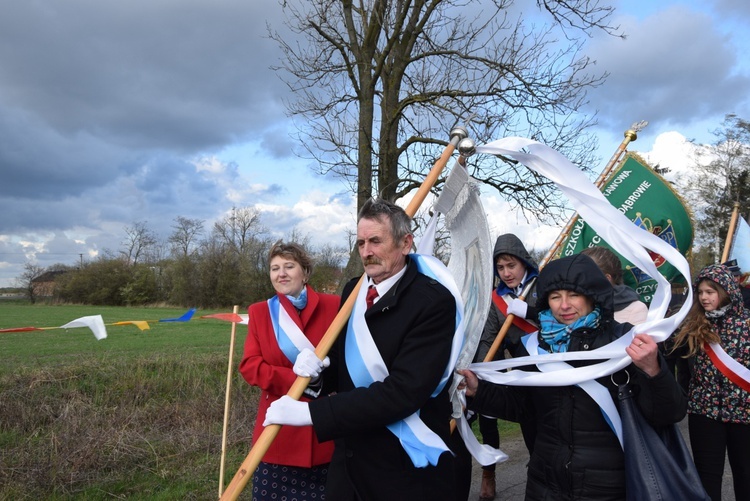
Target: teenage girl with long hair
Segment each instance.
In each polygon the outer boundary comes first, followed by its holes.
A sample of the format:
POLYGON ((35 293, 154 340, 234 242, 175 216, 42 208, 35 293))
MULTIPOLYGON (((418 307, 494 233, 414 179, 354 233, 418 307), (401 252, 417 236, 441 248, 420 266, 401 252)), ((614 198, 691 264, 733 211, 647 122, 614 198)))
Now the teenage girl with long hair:
POLYGON ((725 458, 728 454, 733 476, 735 499, 750 499, 750 383, 731 370, 732 361, 738 362, 740 367, 750 368, 750 315, 743 305, 742 296, 734 277, 725 265, 709 265, 700 272, 694 284, 694 303, 676 337, 674 350, 683 349, 690 363, 691 375, 689 386, 688 418, 690 441, 695 464, 704 487, 713 500, 720 500, 725 458))

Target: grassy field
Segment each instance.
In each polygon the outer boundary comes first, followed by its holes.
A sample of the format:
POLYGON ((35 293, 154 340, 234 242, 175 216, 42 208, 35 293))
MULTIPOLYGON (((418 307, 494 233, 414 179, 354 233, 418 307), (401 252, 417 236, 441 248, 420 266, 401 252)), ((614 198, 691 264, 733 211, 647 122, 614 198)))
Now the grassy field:
MULTIPOLYGON (((151 329, 142 331, 132 325, 108 326, 108 338, 98 342, 88 328, 50 330, 0 334, 0 500, 35 499, 61 500, 70 499, 217 499, 226 380, 231 332, 231 323, 196 318, 216 311, 198 311, 189 323, 150 323, 151 329)), ((0 302, 0 329, 27 326, 56 327, 83 316, 101 314, 106 324, 130 320, 154 320, 179 317, 185 310, 169 308, 124 308, 26 305, 0 302)), ((246 332, 244 326, 237 326, 225 479, 228 484, 249 449, 258 393, 236 373, 246 332)), ((240 499, 251 499, 247 488, 240 499)))
MULTIPOLYGON (((198 317, 219 311, 197 311, 192 321, 180 323, 150 323, 150 330, 141 331, 133 325, 107 326, 108 338, 98 342, 89 328, 61 329, 0 334, 0 500, 109 500, 113 499, 198 500, 217 499, 226 380, 232 324, 198 317)), ((83 316, 101 314, 106 324, 132 320, 154 320, 179 317, 185 310, 172 308, 139 308, 29 305, 0 301, 0 329, 29 326, 56 327, 83 316)), ((237 326, 226 459, 225 486, 231 479, 249 450, 259 391, 245 383, 236 369, 242 354, 246 326, 237 326)), ((518 433, 518 425, 501 422, 501 437, 518 433)), ((251 499, 249 484, 239 499, 251 499)))

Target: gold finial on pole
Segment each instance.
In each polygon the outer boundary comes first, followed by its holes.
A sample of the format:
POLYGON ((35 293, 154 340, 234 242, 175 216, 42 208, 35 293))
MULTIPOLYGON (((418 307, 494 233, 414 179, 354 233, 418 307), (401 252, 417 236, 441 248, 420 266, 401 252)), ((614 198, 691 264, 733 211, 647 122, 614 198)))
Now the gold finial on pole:
POLYGON ((629 143, 635 141, 639 132, 648 125, 647 121, 642 120, 631 125, 631 128, 624 133, 624 138, 618 148, 597 179, 595 185, 599 188, 603 185, 604 181, 608 178, 614 168, 619 162, 629 143))

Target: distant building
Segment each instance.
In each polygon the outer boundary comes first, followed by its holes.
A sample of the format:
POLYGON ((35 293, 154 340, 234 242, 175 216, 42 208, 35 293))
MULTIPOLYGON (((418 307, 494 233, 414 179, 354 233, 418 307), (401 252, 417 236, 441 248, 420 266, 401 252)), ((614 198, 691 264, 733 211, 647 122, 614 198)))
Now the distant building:
POLYGON ((39 298, 46 297, 53 297, 55 290, 57 277, 67 272, 67 270, 58 270, 54 271, 47 271, 38 277, 33 279, 31 282, 33 290, 34 296, 39 298))

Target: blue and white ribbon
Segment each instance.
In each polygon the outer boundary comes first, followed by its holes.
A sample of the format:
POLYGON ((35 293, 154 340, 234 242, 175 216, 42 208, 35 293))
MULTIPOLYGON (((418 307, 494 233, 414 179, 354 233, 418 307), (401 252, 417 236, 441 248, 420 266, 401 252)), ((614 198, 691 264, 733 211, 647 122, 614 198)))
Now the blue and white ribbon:
MULTIPOLYGON (((559 152, 539 142, 519 137, 509 137, 476 147, 477 153, 500 155, 511 158, 553 181, 567 197, 576 211, 611 247, 636 266, 657 280, 658 287, 651 303, 646 321, 636 326, 627 334, 607 345, 592 351, 538 354, 492 362, 472 364, 468 367, 480 378, 496 384, 523 386, 566 386, 585 383, 611 374, 628 366, 632 361, 624 350, 638 332, 648 334, 658 343, 667 339, 685 318, 692 304, 692 291, 688 290, 686 301, 675 315, 665 318, 671 295, 671 286, 658 270, 648 252, 650 250, 661 255, 689 281, 690 271, 686 259, 674 248, 656 236, 636 226, 622 213, 610 204, 598 188, 573 164, 559 152), (601 360, 601 362, 576 368, 562 363, 571 360, 601 360), (537 365, 541 372, 519 370, 505 370, 528 365, 537 365)), ((617 426, 612 413, 605 412, 613 426, 617 426)), ((481 456, 473 455, 483 465, 481 456)))
POLYGON ((526 138, 510 137, 477 147, 477 152, 511 157, 538 173, 552 180, 568 198, 576 211, 610 246, 636 266, 655 279, 659 284, 650 306, 647 321, 636 326, 627 334, 607 345, 591 351, 537 355, 479 364, 472 364, 469 368, 482 378, 498 384, 529 386, 566 386, 609 375, 629 365, 632 359, 625 353, 625 348, 632 340, 636 333, 647 333, 658 343, 667 339, 686 316, 692 303, 692 291, 688 291, 688 297, 679 311, 673 316, 664 319, 671 295, 671 287, 668 281, 661 275, 648 252, 650 250, 661 255, 685 277, 690 278, 689 266, 684 257, 674 248, 656 236, 636 226, 622 213, 610 204, 598 188, 574 165, 561 154, 548 146, 526 138), (532 364, 546 364, 570 360, 603 360, 588 366, 558 370, 553 373, 516 370, 500 373, 495 371, 532 364))
POLYGON ((270 317, 273 327, 275 336, 280 349, 292 364, 294 364, 299 353, 305 348, 307 348, 314 352, 315 348, 286 310, 281 304, 278 296, 274 296, 267 301, 270 317))
MULTIPOLYGON (((587 393, 599 406, 606 421, 617 437, 622 447, 623 445, 622 422, 615 404, 608 389, 595 380, 579 382, 577 385, 587 393)), ((541 355, 548 355, 550 354, 539 346, 538 333, 533 333, 522 337, 522 341, 528 353, 537 353, 541 355)), ((568 363, 562 362, 553 362, 555 363, 539 364, 539 370, 547 372, 570 369, 573 368, 568 363)))
POLYGON ((440 383, 433 393, 433 398, 441 392, 445 385, 452 375, 463 344, 465 332, 465 321, 463 304, 463 300, 453 277, 444 264, 438 259, 431 255, 415 254, 411 254, 411 258, 416 262, 419 272, 437 281, 449 290, 453 296, 456 303, 456 312, 455 331, 452 343, 450 359, 441 379, 440 383))
MULTIPOLYGON (((373 382, 385 380, 389 373, 370 332, 364 317, 366 307, 365 300, 367 287, 360 287, 347 327, 345 355, 347 369, 356 387, 369 387, 373 382)), ((387 428, 396 436, 416 467, 425 467, 429 464, 436 465, 441 454, 449 450, 441 438, 424 423, 417 412, 404 419, 388 425, 387 428)), ((456 330, 454 334, 450 358, 438 385, 432 394, 432 398, 441 392, 451 375, 463 341, 463 330, 462 323, 463 311, 462 302, 453 278, 442 263, 434 257, 414 254, 409 256, 414 260, 420 272, 438 281, 451 291, 456 301, 456 330)))

